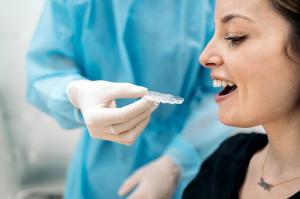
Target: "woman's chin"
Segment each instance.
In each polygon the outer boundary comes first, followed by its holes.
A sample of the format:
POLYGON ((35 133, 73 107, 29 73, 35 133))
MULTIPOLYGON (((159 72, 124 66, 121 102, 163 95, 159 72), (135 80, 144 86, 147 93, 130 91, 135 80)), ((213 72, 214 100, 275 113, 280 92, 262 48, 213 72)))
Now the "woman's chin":
POLYGON ((246 119, 245 121, 242 117, 240 117, 235 115, 223 114, 219 112, 219 120, 225 125, 235 127, 244 128, 248 128, 258 125, 246 119))

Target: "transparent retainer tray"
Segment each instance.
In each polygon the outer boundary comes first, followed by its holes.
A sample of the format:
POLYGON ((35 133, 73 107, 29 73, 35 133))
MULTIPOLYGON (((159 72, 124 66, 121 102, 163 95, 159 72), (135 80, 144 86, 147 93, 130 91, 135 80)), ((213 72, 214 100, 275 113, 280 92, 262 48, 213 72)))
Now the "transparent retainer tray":
POLYGON ((177 104, 182 104, 184 100, 182 97, 176 96, 169 94, 152 91, 149 91, 143 98, 147 100, 152 101, 159 103, 177 104))

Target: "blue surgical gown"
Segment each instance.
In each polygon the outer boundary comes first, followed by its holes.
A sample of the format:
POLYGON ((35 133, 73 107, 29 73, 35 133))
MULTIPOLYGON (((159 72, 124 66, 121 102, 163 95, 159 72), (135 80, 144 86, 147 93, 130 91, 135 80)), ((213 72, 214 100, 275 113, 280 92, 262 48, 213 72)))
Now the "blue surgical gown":
MULTIPOLYGON (((217 146, 224 139, 230 129, 220 124, 217 119, 215 106, 212 97, 213 90, 207 70, 199 66, 198 61, 199 54, 213 33, 213 1, 208 0, 46 0, 36 31, 29 47, 26 66, 28 79, 27 96, 29 101, 43 111, 54 117, 62 127, 70 129, 80 127, 84 129, 70 166, 66 185, 65 198, 72 199, 118 199, 117 192, 124 180, 140 167, 163 155, 167 155, 172 158, 179 167, 181 171, 180 181, 174 198, 180 198, 182 191, 187 184, 195 175, 201 163, 217 146), (103 80, 118 82, 128 82, 146 87, 150 90, 169 93, 185 97, 185 102, 181 105, 161 105, 152 115, 150 123, 133 145, 126 146, 107 141, 92 139, 85 128, 81 113, 71 105, 66 96, 66 86, 69 82, 80 79, 103 80)), ((122 106, 130 102, 120 101, 117 105, 122 106)))

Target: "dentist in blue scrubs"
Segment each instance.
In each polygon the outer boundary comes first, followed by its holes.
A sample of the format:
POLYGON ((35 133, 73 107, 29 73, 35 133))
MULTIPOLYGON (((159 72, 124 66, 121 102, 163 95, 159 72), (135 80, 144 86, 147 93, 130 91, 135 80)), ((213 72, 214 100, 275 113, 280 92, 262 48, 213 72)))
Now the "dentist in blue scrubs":
POLYGON ((27 96, 31 103, 54 118, 65 129, 82 128, 83 133, 70 165, 64 197, 68 199, 103 199, 128 198, 157 199, 180 198, 182 191, 195 175, 203 160, 224 140, 231 129, 220 124, 216 117, 216 108, 212 100, 206 100, 212 97, 214 92, 207 71, 198 65, 198 55, 213 34, 213 1, 208 0, 45 0, 44 8, 34 36, 29 47, 26 66, 28 79, 27 96), (186 101, 181 105, 159 105, 141 98, 150 90, 168 93, 184 97, 186 101))

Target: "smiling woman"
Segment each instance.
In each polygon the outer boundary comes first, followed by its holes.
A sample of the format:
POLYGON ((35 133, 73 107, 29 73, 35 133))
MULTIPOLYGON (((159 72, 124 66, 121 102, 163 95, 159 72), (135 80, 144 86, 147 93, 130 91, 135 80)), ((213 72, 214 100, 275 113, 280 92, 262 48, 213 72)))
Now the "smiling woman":
POLYGON ((215 153, 206 160, 197 176, 187 188, 183 198, 266 198, 300 198, 300 132, 300 61, 299 57, 300 49, 300 0, 294 0, 254 0, 250 1, 236 0, 217 0, 215 18, 215 33, 200 57, 200 61, 203 65, 211 70, 211 75, 214 87, 225 87, 215 98, 219 108, 219 118, 224 124, 240 127, 249 127, 259 125, 263 126, 267 134, 239 134, 228 139, 217 149, 215 153))

